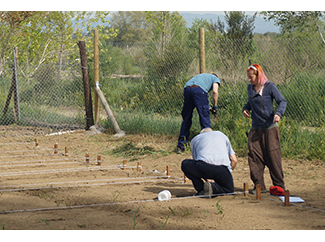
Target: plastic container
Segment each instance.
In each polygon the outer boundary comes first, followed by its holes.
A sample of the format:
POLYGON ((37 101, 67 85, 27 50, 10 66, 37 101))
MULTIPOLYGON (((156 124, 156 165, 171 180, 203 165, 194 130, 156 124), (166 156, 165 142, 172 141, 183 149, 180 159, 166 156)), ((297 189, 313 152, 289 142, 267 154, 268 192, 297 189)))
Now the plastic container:
POLYGON ((159 192, 158 196, 158 200, 161 201, 169 200, 171 199, 171 195, 170 191, 166 190, 162 190, 164 191, 159 192))

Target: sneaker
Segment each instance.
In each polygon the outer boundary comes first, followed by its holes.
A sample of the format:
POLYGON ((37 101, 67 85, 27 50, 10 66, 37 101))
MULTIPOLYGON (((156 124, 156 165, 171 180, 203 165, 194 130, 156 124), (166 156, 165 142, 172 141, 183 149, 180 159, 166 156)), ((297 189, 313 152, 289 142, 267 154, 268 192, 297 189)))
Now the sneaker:
POLYGON ((177 150, 176 153, 179 154, 183 153, 185 150, 186 149, 182 149, 178 147, 177 146, 177 150))
POLYGON ((211 183, 207 181, 207 182, 204 183, 204 195, 209 195, 209 198, 211 198, 211 196, 213 193, 212 187, 211 183))
MULTIPOLYGON (((256 195, 256 189, 252 189, 254 190, 249 190, 249 194, 256 195)), ((269 191, 265 189, 266 190, 261 190, 261 193, 266 193, 269 191)))

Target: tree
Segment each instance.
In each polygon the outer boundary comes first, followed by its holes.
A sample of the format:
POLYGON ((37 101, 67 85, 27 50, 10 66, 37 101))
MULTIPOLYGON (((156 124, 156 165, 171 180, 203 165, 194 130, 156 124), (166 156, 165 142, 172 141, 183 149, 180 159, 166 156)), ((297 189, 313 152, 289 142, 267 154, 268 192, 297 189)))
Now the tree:
MULTIPOLYGON (((152 37, 151 28, 150 29, 151 24, 146 20, 146 13, 142 11, 120 11, 112 14, 110 23, 110 27, 118 30, 117 36, 113 41, 120 42, 129 42, 127 43, 136 42, 146 42, 152 37)), ((104 27, 107 28, 109 27, 104 27)))
POLYGON ((238 62, 243 60, 246 55, 250 56, 253 51, 253 42, 252 40, 253 36, 254 24, 257 12, 252 17, 248 17, 245 12, 235 11, 225 12, 225 22, 222 22, 219 17, 216 23, 212 22, 212 20, 209 24, 210 31, 219 32, 222 34, 217 40, 214 47, 221 57, 222 65, 225 66, 226 70, 233 68, 238 68, 238 62))
POLYGON ((218 31, 229 39, 252 39, 253 35, 253 31, 255 27, 254 24, 257 12, 252 17, 248 17, 245 13, 246 12, 235 11, 231 11, 229 12, 225 12, 225 23, 221 22, 220 18, 218 17, 217 25, 216 23, 214 26, 212 22, 210 25, 215 31, 218 30, 218 31))
POLYGON ((297 32, 306 34, 306 35, 317 32, 321 38, 324 44, 325 40, 323 36, 322 31, 324 28, 324 23, 322 20, 325 15, 325 12, 315 11, 265 11, 260 13, 264 15, 264 19, 269 20, 267 21, 274 20, 276 25, 280 26, 282 34, 286 33, 291 34, 297 31, 297 32))
POLYGON ((27 11, 1 11, 0 14, 0 32, 1 40, 2 40, 0 44, 0 69, 1 71, 5 62, 5 56, 9 54, 12 50, 12 43, 16 41, 13 40, 14 35, 19 36, 23 35, 24 29, 26 25, 27 19, 36 14, 35 12, 27 11))
MULTIPOLYGON (((27 68, 24 73, 26 77, 31 77, 43 62, 49 62, 59 64, 59 70, 60 72, 64 61, 70 57, 74 61, 79 55, 77 44, 78 40, 84 40, 89 49, 93 49, 93 28, 98 28, 101 39, 108 39, 116 36, 116 31, 113 29, 107 29, 103 30, 104 26, 109 22, 106 17, 110 12, 84 12, 46 11, 44 12, 0 12, 0 26, 1 34, 4 40, 0 45, 1 47, 0 64, 3 65, 6 56, 10 56, 13 47, 18 47, 20 52, 18 57, 20 63, 27 63, 27 68)), ((92 51, 89 51, 89 58, 92 58, 92 51)), ((100 49, 104 52, 107 51, 104 47, 100 49)))

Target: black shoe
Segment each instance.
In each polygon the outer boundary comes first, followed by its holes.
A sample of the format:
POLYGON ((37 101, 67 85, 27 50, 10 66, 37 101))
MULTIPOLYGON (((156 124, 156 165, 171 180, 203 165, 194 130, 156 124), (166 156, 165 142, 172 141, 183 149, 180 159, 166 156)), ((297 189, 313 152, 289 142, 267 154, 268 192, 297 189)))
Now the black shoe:
POLYGON ((176 153, 179 154, 183 153, 185 150, 186 149, 182 149, 178 147, 177 146, 177 150, 176 153))
POLYGON ((197 194, 193 194, 193 196, 200 196, 204 195, 204 191, 200 191, 200 192, 195 193, 197 194))

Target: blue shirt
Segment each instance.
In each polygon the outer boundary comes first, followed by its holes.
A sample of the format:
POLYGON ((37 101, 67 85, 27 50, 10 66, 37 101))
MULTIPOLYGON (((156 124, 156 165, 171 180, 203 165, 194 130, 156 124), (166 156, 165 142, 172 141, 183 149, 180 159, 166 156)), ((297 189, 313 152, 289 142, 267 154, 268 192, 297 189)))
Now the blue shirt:
POLYGON ((254 90, 254 86, 250 83, 247 88, 248 94, 248 101, 243 108, 243 111, 247 110, 251 111, 252 127, 257 128, 266 128, 273 124, 274 115, 276 114, 281 117, 284 113, 286 108, 287 102, 281 94, 277 88, 274 83, 268 81, 264 86, 263 93, 262 91, 262 96, 254 90), (274 114, 273 105, 273 100, 275 100, 278 106, 274 114))
POLYGON ((230 172, 232 172, 231 166, 231 162, 229 156, 235 153, 232 148, 231 144, 227 136, 223 133, 219 131, 209 131, 211 132, 206 132, 198 135, 194 137, 191 141, 191 147, 192 155, 194 160, 200 160, 213 165, 222 165, 227 167, 230 172))
POLYGON ((220 87, 220 79, 214 75, 212 74, 207 73, 203 73, 198 75, 197 75, 192 78, 185 84, 184 88, 188 87, 186 86, 196 85, 198 86, 206 92, 208 93, 208 92, 212 90, 212 87, 213 83, 218 83, 220 87))

